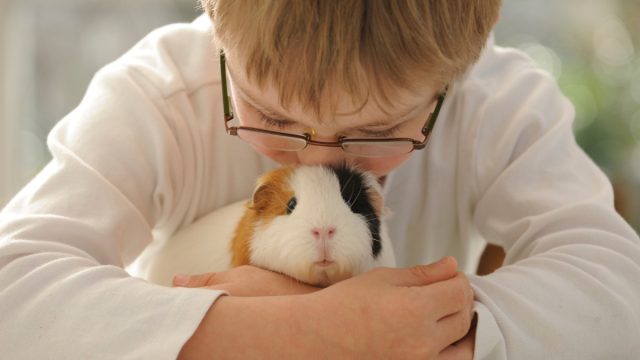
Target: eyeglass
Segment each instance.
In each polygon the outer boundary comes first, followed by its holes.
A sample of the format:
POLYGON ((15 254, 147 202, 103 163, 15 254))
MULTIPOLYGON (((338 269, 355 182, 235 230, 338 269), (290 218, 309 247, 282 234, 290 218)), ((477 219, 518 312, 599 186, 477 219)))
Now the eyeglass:
POLYGON ((370 157, 377 158, 397 156, 407 154, 415 150, 420 150, 425 148, 440 111, 446 95, 446 89, 438 95, 437 103, 433 112, 429 114, 423 126, 421 131, 425 138, 421 141, 409 138, 358 138, 340 137, 334 142, 329 142, 313 140, 310 133, 298 134, 283 132, 244 126, 230 126, 229 122, 234 119, 234 115, 230 107, 226 76, 226 62, 224 53, 220 50, 220 63, 224 118, 225 127, 227 134, 238 137, 248 143, 261 148, 279 151, 300 151, 310 145, 330 147, 339 147, 348 154, 360 157, 370 157))

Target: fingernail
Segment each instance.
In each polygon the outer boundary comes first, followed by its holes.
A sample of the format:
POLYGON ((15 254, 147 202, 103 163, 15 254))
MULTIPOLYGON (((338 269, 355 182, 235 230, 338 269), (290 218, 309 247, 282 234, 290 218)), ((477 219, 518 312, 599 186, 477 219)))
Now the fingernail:
POLYGON ((188 284, 190 279, 189 275, 179 274, 173 278, 173 284, 177 286, 184 286, 188 284))
MULTIPOLYGON (((450 256, 445 256, 436 263, 439 266, 443 266, 447 265, 453 261, 455 262, 455 258, 454 258, 450 256)), ((457 264, 456 262, 456 266, 457 268, 457 264)))

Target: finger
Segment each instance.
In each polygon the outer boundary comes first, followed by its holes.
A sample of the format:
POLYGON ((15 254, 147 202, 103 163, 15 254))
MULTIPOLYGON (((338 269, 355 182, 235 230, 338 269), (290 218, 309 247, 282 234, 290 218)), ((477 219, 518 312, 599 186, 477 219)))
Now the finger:
POLYGON ((185 287, 192 288, 203 287, 215 284, 215 273, 206 273, 204 274, 192 275, 178 274, 173 278, 172 283, 174 287, 185 287))
POLYGON ((464 346, 468 346, 469 342, 473 345, 475 342, 475 338, 476 318, 475 313, 470 314, 468 311, 462 311, 448 316, 438 321, 436 326, 437 330, 436 340, 438 344, 442 344, 443 349, 450 345, 464 348, 464 346))
POLYGON ((464 339, 457 343, 449 346, 440 353, 437 360, 472 360, 474 355, 474 343, 471 337, 465 337, 464 339))
POLYGON ((456 259, 450 256, 447 256, 435 263, 427 265, 418 265, 410 268, 394 269, 395 272, 401 276, 393 278, 396 280, 394 285, 401 286, 420 286, 427 285, 452 278, 456 275, 458 265, 456 259))
POLYGON ((437 331, 435 333, 434 340, 443 349, 459 341, 461 341, 469 331, 471 324, 471 320, 469 315, 466 311, 462 311, 448 316, 438 321, 436 327, 437 331))
MULTIPOLYGON (((439 354, 438 359, 441 360, 472 360, 474 355, 475 347, 475 342, 476 328, 472 322, 471 329, 464 338, 452 344, 447 347, 439 354)), ((474 316, 474 321, 476 319, 474 316)))
POLYGON ((429 307, 432 312, 433 318, 437 319, 441 319, 449 315, 462 311, 466 311, 470 314, 473 314, 474 294, 468 279, 463 273, 457 273, 455 277, 426 286, 419 289, 424 295, 428 302, 429 307))

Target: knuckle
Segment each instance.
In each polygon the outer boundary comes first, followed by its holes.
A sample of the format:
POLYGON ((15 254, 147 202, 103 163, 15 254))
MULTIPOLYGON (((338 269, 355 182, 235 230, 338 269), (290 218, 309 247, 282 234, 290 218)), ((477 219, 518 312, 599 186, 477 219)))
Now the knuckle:
POLYGON ((473 305, 475 298, 475 293, 468 278, 464 274, 463 276, 463 284, 465 292, 466 298, 471 307, 473 305))
POLYGON ((458 283, 451 288, 451 297, 459 309, 466 308, 469 303, 469 298, 467 289, 463 285, 458 283))
POLYGON ((455 280, 455 285, 452 289, 452 295, 460 306, 464 307, 473 306, 474 297, 475 295, 468 279, 463 274, 457 276, 455 280))

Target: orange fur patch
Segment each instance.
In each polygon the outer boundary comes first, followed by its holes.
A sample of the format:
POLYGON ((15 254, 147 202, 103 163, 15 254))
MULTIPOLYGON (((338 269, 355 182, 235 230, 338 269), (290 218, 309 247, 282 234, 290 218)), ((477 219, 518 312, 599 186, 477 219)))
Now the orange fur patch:
POLYGON ((250 263, 250 245, 254 235, 256 227, 267 224, 272 221, 275 217, 283 215, 287 213, 287 205, 290 199, 294 196, 294 192, 290 187, 289 180, 294 169, 293 167, 282 167, 265 174, 258 180, 258 184, 253 194, 252 198, 247 204, 246 211, 237 226, 231 243, 232 261, 232 266, 236 266, 245 265, 250 263))

